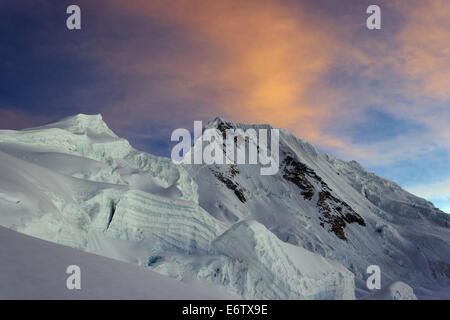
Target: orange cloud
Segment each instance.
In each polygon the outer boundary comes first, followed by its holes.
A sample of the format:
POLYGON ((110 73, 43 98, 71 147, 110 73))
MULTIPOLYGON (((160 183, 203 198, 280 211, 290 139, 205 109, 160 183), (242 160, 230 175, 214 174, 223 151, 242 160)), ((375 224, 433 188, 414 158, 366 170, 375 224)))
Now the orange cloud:
MULTIPOLYGON (((320 80, 332 63, 339 46, 332 34, 326 31, 326 22, 320 21, 302 11, 299 7, 276 1, 199 1, 195 0, 171 2, 167 1, 133 1, 126 4, 127 10, 133 10, 135 14, 147 14, 153 18, 172 23, 184 31, 191 41, 211 50, 211 55, 199 57, 188 53, 162 59, 159 63, 178 73, 179 78, 184 79, 184 83, 177 87, 177 93, 186 98, 198 95, 198 88, 203 88, 204 85, 215 88, 214 94, 208 98, 212 110, 236 121, 268 123, 291 130, 312 141, 339 144, 337 139, 324 136, 321 131, 321 124, 330 120, 340 98, 340 93, 323 87, 320 80)), ((155 61, 149 61, 146 66, 138 65, 137 69, 155 70, 155 61)))
MULTIPOLYGON (((336 21, 305 11, 299 2, 267 0, 232 1, 228 0, 205 1, 201 0, 153 1, 138 0, 126 2, 116 0, 115 5, 139 17, 169 25, 177 30, 186 42, 179 46, 175 43, 163 55, 129 61, 120 55, 115 61, 120 61, 123 72, 135 75, 164 74, 166 78, 157 83, 148 84, 148 91, 176 99, 178 105, 186 103, 191 109, 162 110, 157 116, 168 123, 171 117, 183 116, 209 118, 220 115, 235 121, 268 123, 285 128, 321 147, 332 148, 361 159, 372 159, 374 150, 387 158, 383 145, 361 147, 354 144, 344 131, 336 137, 326 133, 328 127, 339 122, 344 128, 352 125, 367 105, 379 104, 389 106, 390 111, 402 117, 414 117, 429 126, 437 119, 431 115, 425 116, 422 105, 396 105, 385 99, 385 95, 399 93, 407 97, 428 97, 445 99, 450 97, 450 63, 448 54, 450 38, 448 2, 437 0, 426 2, 390 2, 383 7, 383 14, 391 10, 398 10, 407 22, 399 29, 391 29, 387 23, 380 34, 366 34, 364 38, 356 34, 364 31, 364 11, 360 11, 362 24, 353 24, 337 30, 336 21), (356 90, 351 82, 342 86, 325 81, 328 72, 336 66, 363 77, 364 83, 356 90), (376 92, 368 83, 372 80, 389 83, 376 92)), ((137 104, 158 104, 158 98, 143 96, 137 104)), ((124 122, 123 105, 117 105, 118 112, 124 122)), ((116 54, 128 54, 127 49, 121 48, 116 54)), ((441 137, 448 131, 441 127, 441 137)), ((333 15, 331 8, 325 15, 333 15)))
POLYGON ((398 69, 405 75, 405 81, 409 83, 414 92, 436 98, 445 100, 450 98, 450 2, 443 0, 434 0, 432 1, 412 2, 409 6, 403 5, 402 9, 405 13, 406 23, 396 38, 400 46, 400 50, 397 53, 398 69))

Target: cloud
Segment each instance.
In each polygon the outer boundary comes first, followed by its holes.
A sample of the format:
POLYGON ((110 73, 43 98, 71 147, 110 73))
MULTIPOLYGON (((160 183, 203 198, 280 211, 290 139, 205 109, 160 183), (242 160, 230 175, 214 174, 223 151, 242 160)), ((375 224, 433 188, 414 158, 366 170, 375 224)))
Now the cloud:
POLYGON ((408 188, 408 191, 416 195, 427 199, 431 201, 438 207, 445 212, 450 213, 450 180, 446 180, 438 183, 417 185, 412 187, 408 188))
POLYGON ((396 37, 400 47, 396 58, 397 66, 408 81, 411 87, 417 90, 411 91, 412 95, 416 93, 444 100, 450 99, 450 57, 450 2, 443 0, 435 0, 431 1, 413 1, 401 7, 408 19, 400 32, 396 37))
MULTIPOLYGON (((431 1, 413 1, 406 3, 402 1, 385 2, 382 6, 382 15, 395 13, 395 25, 391 23, 392 17, 383 19, 382 33, 378 35, 371 33, 353 34, 359 43, 346 51, 352 58, 349 63, 336 60, 332 70, 330 86, 340 91, 342 97, 340 110, 346 110, 345 114, 336 116, 332 125, 327 127, 328 123, 319 123, 321 132, 332 132, 340 143, 335 145, 321 144, 325 149, 345 158, 355 158, 367 165, 385 165, 409 158, 416 158, 442 148, 450 149, 450 54, 450 5, 448 1, 435 0, 431 1), (396 127, 384 132, 374 132, 375 128, 388 125, 376 117, 369 118, 370 124, 364 121, 367 112, 374 109, 411 126, 396 127), (361 136, 371 135, 381 139, 371 141, 357 141, 353 137, 355 127, 359 127, 361 136), (388 132, 396 132, 389 136, 388 132)), ((340 37, 341 45, 345 45, 345 37, 340 37)))
MULTIPOLYGON (((124 77, 133 78, 139 74, 140 99, 132 98, 133 110, 158 105, 157 97, 165 96, 165 109, 170 115, 169 122, 175 114, 194 119, 221 115, 235 121, 258 123, 262 122, 289 129, 313 142, 340 145, 340 141, 331 135, 327 135, 321 130, 324 124, 335 118, 344 92, 325 86, 322 80, 338 55, 342 55, 342 48, 327 22, 305 12, 300 4, 292 2, 264 1, 193 1, 135 1, 125 4, 116 1, 117 6, 133 15, 172 26, 171 33, 164 35, 181 44, 178 51, 174 42, 168 55, 140 55, 141 46, 137 44, 122 47, 110 54, 106 54, 106 59, 110 61, 110 65, 120 69, 124 77), (179 107, 166 106, 171 99, 179 107), (151 75, 159 74, 157 83, 151 75), (133 61, 125 57, 134 56, 133 61)), ((123 111, 123 106, 117 103, 117 112, 123 111)), ((136 118, 128 115, 123 120, 130 116, 130 123, 136 118)), ((158 112, 157 118, 165 117, 158 112)), ((346 110, 339 110, 343 115, 346 110)), ((110 110, 115 108, 109 105, 110 110)))
POLYGON ((415 186, 408 189, 409 191, 422 197, 429 198, 445 200, 450 200, 450 179, 442 182, 430 184, 420 185, 415 186))

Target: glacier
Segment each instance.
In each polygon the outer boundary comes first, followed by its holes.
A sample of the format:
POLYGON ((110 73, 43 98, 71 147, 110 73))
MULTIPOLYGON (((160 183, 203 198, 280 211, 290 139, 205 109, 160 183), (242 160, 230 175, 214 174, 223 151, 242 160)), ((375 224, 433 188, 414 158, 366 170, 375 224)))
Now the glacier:
MULTIPOLYGON (((274 176, 261 176, 259 165, 177 165, 167 158, 154 156, 134 149, 127 140, 119 137, 109 128, 100 115, 79 114, 39 127, 16 131, 0 129, 0 225, 27 235, 132 264, 180 281, 195 288, 211 288, 228 296, 246 299, 411 299, 450 299, 450 218, 431 203, 407 192, 395 183, 369 173, 355 161, 346 162, 320 152, 307 142, 297 138, 286 130, 280 128, 280 171, 274 176), (369 265, 378 265, 382 272, 382 289, 378 295, 366 288, 366 270, 369 265)), ((273 128, 268 125, 238 124, 217 117, 207 125, 211 128, 273 128)))

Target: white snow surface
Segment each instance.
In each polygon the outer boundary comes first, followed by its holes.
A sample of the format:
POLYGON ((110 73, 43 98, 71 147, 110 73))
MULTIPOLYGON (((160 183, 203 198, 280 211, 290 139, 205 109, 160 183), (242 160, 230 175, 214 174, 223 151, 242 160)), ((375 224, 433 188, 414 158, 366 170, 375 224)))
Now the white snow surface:
POLYGON ((0 226, 0 242, 4 245, 0 247, 0 300, 17 299, 99 299, 211 299, 224 299, 220 294, 216 296, 214 292, 199 289, 176 281, 158 274, 150 270, 130 264, 91 254, 21 234, 0 226), (66 283, 70 274, 65 272, 70 265, 77 265, 80 269, 81 289, 68 290, 66 283))
POLYGON ((397 281, 388 286, 365 297, 365 299, 370 300, 418 300, 414 293, 413 289, 408 285, 400 281, 397 281))
MULTIPOLYGON (((140 266, 137 270, 149 269, 183 282, 192 288, 209 289, 229 297, 251 299, 341 299, 365 298, 395 299, 416 297, 420 299, 450 299, 450 218, 430 203, 403 190, 396 184, 367 172, 356 161, 346 162, 316 151, 313 146, 280 129, 280 171, 274 176, 261 176, 259 165, 177 165, 167 158, 157 157, 134 149, 127 141, 113 133, 99 115, 81 114, 39 127, 18 131, 0 130, 0 225, 31 236, 140 266), (378 293, 370 292, 365 285, 367 267, 374 264, 381 268, 383 289, 378 293)), ((217 118, 208 125, 217 128, 272 128, 268 125, 243 125, 217 118)), ((57 291, 48 294, 55 297, 61 292, 57 291)), ((152 298, 142 293, 141 298, 152 298)))

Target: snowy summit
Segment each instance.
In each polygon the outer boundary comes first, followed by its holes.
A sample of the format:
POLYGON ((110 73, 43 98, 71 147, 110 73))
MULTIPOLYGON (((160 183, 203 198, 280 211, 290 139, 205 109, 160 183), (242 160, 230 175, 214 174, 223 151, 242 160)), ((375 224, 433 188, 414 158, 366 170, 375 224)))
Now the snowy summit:
MULTIPOLYGON (((100 115, 81 114, 53 123, 20 131, 0 130, 0 225, 10 229, 0 228, 0 237, 4 244, 0 250, 0 284, 0 298, 18 298, 43 297, 78 298, 63 290, 66 282, 40 286, 37 279, 43 279, 47 261, 55 261, 54 267, 79 263, 86 276, 97 279, 97 289, 82 298, 114 297, 105 281, 95 277, 103 268, 110 280, 125 275, 129 281, 114 280, 123 290, 119 297, 127 295, 137 298, 202 298, 205 291, 212 298, 274 299, 403 299, 450 298, 450 218, 427 201, 407 192, 394 183, 368 172, 356 162, 346 162, 319 152, 310 144, 297 138, 286 130, 280 130, 280 170, 274 175, 261 177, 259 165, 176 165, 168 158, 158 157, 134 149, 129 142, 111 131, 100 115), (367 268, 376 264, 381 270, 381 290, 371 291, 366 287, 367 268), (31 253, 20 247, 21 242, 40 257, 27 266, 23 256, 31 253), (11 279, 18 266, 28 276, 11 279)), ((216 118, 208 127, 270 128, 266 125, 244 125, 216 118)))

